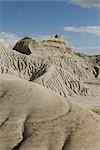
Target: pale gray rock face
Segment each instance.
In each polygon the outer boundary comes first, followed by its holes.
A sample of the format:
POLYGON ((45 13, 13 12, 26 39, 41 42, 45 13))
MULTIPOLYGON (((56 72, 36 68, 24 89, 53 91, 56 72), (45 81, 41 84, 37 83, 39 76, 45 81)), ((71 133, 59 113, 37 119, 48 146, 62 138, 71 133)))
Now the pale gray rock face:
POLYGON ((41 86, 34 83, 30 83, 27 81, 15 78, 11 76, 7 77, 5 74, 5 76, 1 75, 0 80, 0 149, 5 150, 50 150, 48 149, 55 150, 84 150, 84 148, 87 150, 95 150, 93 149, 100 150, 100 117, 94 113, 84 108, 84 109, 70 102, 65 98, 58 95, 53 92, 46 89, 41 86))
POLYGON ((58 48, 56 52, 52 53, 52 49, 48 48, 42 50, 33 48, 32 50, 33 52, 32 54, 28 56, 24 54, 19 53, 15 51, 9 50, 2 48, 0 50, 1 72, 3 73, 12 74, 15 76, 40 84, 58 93, 63 96, 67 97, 69 95, 93 95, 93 93, 89 87, 84 83, 87 80, 94 79, 99 77, 99 69, 97 65, 92 65, 94 64, 89 63, 87 59, 79 57, 73 53, 68 53, 67 51, 64 55, 58 48))
POLYGON ((72 51, 70 46, 66 44, 64 40, 57 35, 53 37, 40 42, 33 41, 31 38, 26 37, 16 44, 17 50, 5 49, 0 42, 0 150, 100 150, 100 97, 99 91, 100 87, 100 56, 88 56, 81 54, 77 54, 72 51), (30 52, 29 54, 28 49, 30 52))

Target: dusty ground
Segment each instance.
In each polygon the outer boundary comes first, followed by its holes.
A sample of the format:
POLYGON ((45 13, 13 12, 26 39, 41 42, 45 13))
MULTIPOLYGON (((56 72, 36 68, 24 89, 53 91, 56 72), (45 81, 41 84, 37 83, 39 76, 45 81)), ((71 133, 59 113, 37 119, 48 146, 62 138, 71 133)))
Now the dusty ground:
POLYGON ((94 80, 90 81, 87 81, 86 83, 90 88, 93 92, 93 96, 76 96, 72 97, 72 96, 68 98, 71 100, 77 103, 78 104, 88 108, 92 110, 93 110, 99 114, 100 114, 100 80, 94 80))

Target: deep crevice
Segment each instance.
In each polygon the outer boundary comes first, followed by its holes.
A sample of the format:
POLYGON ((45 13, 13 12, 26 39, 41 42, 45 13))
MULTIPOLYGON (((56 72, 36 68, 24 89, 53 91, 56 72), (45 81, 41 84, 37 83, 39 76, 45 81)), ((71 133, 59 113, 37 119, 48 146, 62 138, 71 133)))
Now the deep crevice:
POLYGON ((0 128, 5 125, 5 124, 9 119, 9 118, 8 116, 5 120, 5 121, 2 122, 0 126, 0 128))
POLYGON ((46 74, 47 68, 46 69, 47 65, 45 64, 40 68, 41 69, 37 71, 30 77, 29 81, 32 81, 43 75, 45 72, 46 74))
POLYGON ((67 137, 62 148, 62 150, 67 150, 69 146, 71 137, 71 133, 68 138, 67 137))
POLYGON ((95 78, 97 78, 99 74, 99 68, 96 66, 94 66, 95 73, 93 70, 93 74, 95 75, 95 78))
POLYGON ((19 150, 20 147, 24 140, 24 130, 22 136, 23 137, 21 141, 18 143, 17 144, 12 150, 19 150))

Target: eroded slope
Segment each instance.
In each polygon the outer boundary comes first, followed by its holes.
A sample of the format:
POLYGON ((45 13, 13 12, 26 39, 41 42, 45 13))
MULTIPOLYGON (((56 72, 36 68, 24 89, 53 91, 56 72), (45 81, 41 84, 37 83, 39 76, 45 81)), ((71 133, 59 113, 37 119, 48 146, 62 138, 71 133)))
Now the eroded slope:
POLYGON ((14 78, 13 76, 8 76, 3 74, 0 78, 0 149, 5 150, 62 150, 84 150, 84 146, 86 150, 95 150, 93 149, 100 150, 100 117, 94 113, 84 108, 82 108, 74 104, 69 102, 68 100, 41 86, 18 78, 14 78))
POLYGON ((89 87, 83 82, 86 80, 91 79, 91 80, 99 76, 96 76, 97 72, 93 65, 87 61, 78 57, 73 53, 72 54, 67 52, 64 54, 56 53, 50 57, 49 53, 51 54, 51 50, 50 53, 47 47, 44 49, 49 56, 42 55, 44 51, 39 50, 39 56, 37 52, 37 51, 30 55, 26 55, 19 53, 15 51, 9 50, 2 47, 0 49, 1 72, 4 73, 8 74, 12 74, 15 76, 34 82, 36 82, 56 92, 63 96, 79 94, 80 95, 93 95, 93 93, 89 87))

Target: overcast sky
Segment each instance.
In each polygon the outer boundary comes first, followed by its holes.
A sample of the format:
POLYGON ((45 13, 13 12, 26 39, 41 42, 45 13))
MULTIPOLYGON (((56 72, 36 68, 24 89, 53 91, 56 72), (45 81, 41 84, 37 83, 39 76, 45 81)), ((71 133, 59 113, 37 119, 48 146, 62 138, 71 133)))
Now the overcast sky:
POLYGON ((28 35, 26 36, 31 36, 36 38, 41 39, 45 38, 51 35, 53 35, 57 33, 63 35, 66 41, 69 41, 72 47, 81 52, 92 55, 93 54, 100 54, 100 0, 50 0, 39 0, 35 1, 25 0, 18 1, 20 0, 14 1, 4 0, 0 0, 0 41, 5 42, 6 42, 6 46, 13 46, 16 42, 18 40, 22 37, 28 35))

